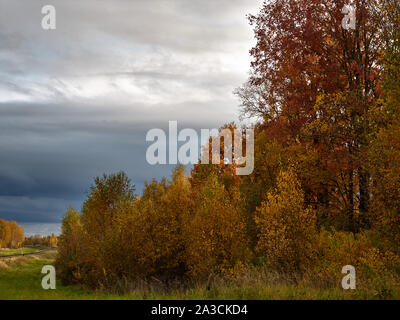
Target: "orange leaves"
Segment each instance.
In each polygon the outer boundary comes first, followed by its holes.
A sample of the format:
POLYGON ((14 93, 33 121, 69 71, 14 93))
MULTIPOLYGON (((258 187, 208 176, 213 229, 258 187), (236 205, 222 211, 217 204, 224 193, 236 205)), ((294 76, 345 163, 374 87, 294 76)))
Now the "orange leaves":
MULTIPOLYGON (((343 31, 341 24, 343 17, 341 10, 346 2, 340 1, 303 0, 285 1, 272 0, 264 3, 260 13, 250 18, 257 42, 251 53, 253 60, 250 80, 237 93, 241 99, 244 115, 257 116, 262 119, 263 130, 270 142, 277 141, 284 146, 300 143, 317 151, 319 159, 318 172, 325 171, 327 178, 322 197, 327 198, 342 212, 351 217, 353 211, 359 211, 365 215, 369 201, 368 173, 364 165, 365 159, 365 151, 370 141, 370 136, 376 132, 380 124, 373 111, 379 98, 379 89, 384 69, 382 58, 382 53, 388 41, 388 33, 395 25, 394 21, 389 21, 378 0, 356 1, 357 13, 356 31, 343 31)), ((325 198, 324 206, 330 202, 325 198)), ((308 187, 303 185, 308 193, 308 187)))

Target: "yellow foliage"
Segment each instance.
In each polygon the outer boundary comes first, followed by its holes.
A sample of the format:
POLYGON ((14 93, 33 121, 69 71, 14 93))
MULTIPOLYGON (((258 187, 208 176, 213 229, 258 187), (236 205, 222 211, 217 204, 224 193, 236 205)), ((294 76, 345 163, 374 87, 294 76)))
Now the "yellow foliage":
POLYGON ((70 208, 64 216, 62 223, 62 231, 58 245, 57 255, 55 263, 57 270, 57 275, 64 284, 67 284, 75 282, 76 275, 79 271, 80 259, 80 250, 82 234, 82 228, 78 212, 71 208, 70 208))
POLYGON ((266 257, 268 264, 273 268, 279 271, 290 272, 302 272, 309 266, 313 259, 313 252, 312 245, 316 235, 316 215, 314 210, 310 208, 304 208, 304 196, 294 170, 289 167, 289 170, 281 173, 278 179, 277 188, 274 192, 268 193, 267 200, 263 203, 259 209, 259 214, 256 220, 260 230, 259 239, 257 247, 257 251, 262 255, 266 257))
POLYGON ((23 243, 25 238, 24 235, 24 229, 23 227, 18 225, 15 221, 7 221, 0 219, 0 248, 2 247, 15 248, 19 248, 21 247, 23 243))
POLYGON ((192 201, 190 191, 190 184, 185 176, 183 167, 179 167, 175 169, 171 183, 167 186, 165 182, 159 183, 154 181, 150 184, 146 186, 143 197, 135 203, 132 216, 131 216, 128 229, 131 233, 132 237, 130 244, 135 256, 137 273, 141 276, 155 276, 163 278, 182 276, 185 272, 184 255, 185 245, 183 227, 187 223, 192 207, 192 201))
POLYGON ((363 280, 383 277, 385 273, 392 271, 397 268, 400 262, 399 257, 388 251, 383 251, 373 246, 369 234, 365 232, 355 235, 351 233, 334 231, 330 232, 323 229, 320 234, 315 246, 318 258, 310 272, 311 277, 316 281, 338 285, 344 276, 341 272, 343 267, 347 265, 355 266, 357 277, 363 280))
POLYGON ((186 229, 186 238, 187 244, 186 257, 190 276, 195 279, 202 279, 207 278, 211 275, 219 273, 228 273, 239 264, 247 262, 247 250, 246 227, 244 218, 237 205, 235 207, 235 201, 230 198, 224 187, 215 176, 211 176, 197 195, 195 202, 195 209, 194 216, 189 223, 186 229))
POLYGON ((369 159, 370 170, 374 181, 372 203, 370 213, 372 224, 378 234, 380 245, 387 249, 392 249, 395 253, 400 254, 400 153, 400 119, 387 128, 380 131, 376 139, 370 148, 369 159))

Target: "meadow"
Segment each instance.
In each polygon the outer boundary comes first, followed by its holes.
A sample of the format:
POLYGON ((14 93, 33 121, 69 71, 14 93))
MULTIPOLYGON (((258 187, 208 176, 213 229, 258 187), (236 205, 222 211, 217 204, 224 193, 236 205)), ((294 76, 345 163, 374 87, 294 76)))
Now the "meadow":
POLYGON ((10 256, 20 254, 26 254, 35 252, 47 248, 45 247, 22 247, 24 248, 20 248, 14 249, 4 248, 0 249, 0 257, 5 256, 10 256))
POLYGON ((208 288, 204 283, 188 289, 181 288, 170 289, 153 285, 148 288, 133 291, 122 295, 90 290, 80 286, 63 286, 58 280, 56 290, 44 290, 41 286, 41 280, 44 275, 41 272, 43 265, 53 265, 56 252, 52 251, 26 257, 18 257, 0 260, 0 300, 125 300, 226 300, 339 300, 362 299, 400 299, 400 289, 395 287, 382 289, 361 288, 353 291, 345 291, 339 285, 335 288, 321 288, 305 283, 294 284, 274 276, 268 278, 254 274, 248 274, 248 278, 244 277, 230 283, 216 283, 208 288))

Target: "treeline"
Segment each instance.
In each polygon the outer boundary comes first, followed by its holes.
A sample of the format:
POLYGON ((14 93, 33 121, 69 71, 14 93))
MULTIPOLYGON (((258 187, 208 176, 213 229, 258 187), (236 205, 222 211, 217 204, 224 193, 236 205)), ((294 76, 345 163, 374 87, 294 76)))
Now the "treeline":
POLYGON ((58 237, 56 236, 52 233, 51 236, 45 236, 37 235, 26 237, 24 243, 25 245, 34 246, 35 246, 56 247, 58 242, 58 237))
MULTIPOLYGON (((180 165, 175 169, 171 180, 152 181, 146 185, 140 197, 134 195, 134 187, 123 173, 96 178, 80 214, 72 208, 64 217, 56 265, 58 274, 64 283, 82 283, 94 288, 118 286, 141 279, 202 281, 218 275, 228 278, 249 268, 258 267, 296 279, 310 277, 325 286, 340 284, 342 266, 349 265, 356 267, 358 278, 366 284, 400 275, 400 269, 400 10, 398 1, 355 0, 357 25, 355 30, 343 30, 342 25, 344 1, 323 0, 309 1, 302 0, 284 1, 273 0, 264 3, 260 13, 250 17, 257 42, 251 53, 253 60, 250 80, 236 91, 242 102, 242 116, 259 117, 255 127, 255 170, 250 176, 235 176, 235 164, 226 164, 222 156, 220 165, 196 165, 187 177, 180 165)), ((224 127, 234 129, 234 123, 224 127)))
POLYGON ((22 245, 24 241, 24 230, 23 226, 19 226, 15 221, 8 221, 0 219, 0 248, 20 248, 22 245))

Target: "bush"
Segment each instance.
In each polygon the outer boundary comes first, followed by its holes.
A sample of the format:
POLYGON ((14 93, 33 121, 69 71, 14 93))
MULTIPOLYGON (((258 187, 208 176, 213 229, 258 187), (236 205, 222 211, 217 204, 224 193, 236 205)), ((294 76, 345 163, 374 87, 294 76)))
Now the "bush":
POLYGON ((190 191, 190 185, 184 174, 184 167, 178 166, 174 171, 172 180, 168 185, 164 180, 160 183, 154 181, 150 184, 147 184, 144 191, 143 197, 136 202, 130 220, 128 230, 130 230, 132 238, 130 244, 135 256, 137 275, 141 277, 158 277, 164 280, 183 276, 186 271, 184 254, 185 250, 184 232, 183 227, 187 222, 191 214, 192 206, 192 201, 190 191))
POLYGON ((189 270, 189 274, 192 279, 205 279, 211 274, 227 273, 232 271, 235 266, 246 263, 248 254, 247 250, 246 227, 245 220, 237 205, 238 195, 237 191, 230 195, 226 191, 224 187, 215 176, 210 176, 203 187, 196 195, 194 216, 189 223, 186 230, 186 238, 187 244, 186 257, 189 270))
POLYGON ((361 284, 365 286, 372 280, 382 279, 397 268, 400 262, 399 257, 388 251, 382 251, 375 247, 371 241, 370 232, 365 231, 356 235, 347 232, 329 231, 322 229, 317 240, 315 247, 318 258, 313 268, 310 268, 308 275, 311 277, 314 283, 319 283, 323 285, 339 286, 344 275, 341 272, 343 267, 350 264, 356 268, 357 279, 361 279, 361 284))

